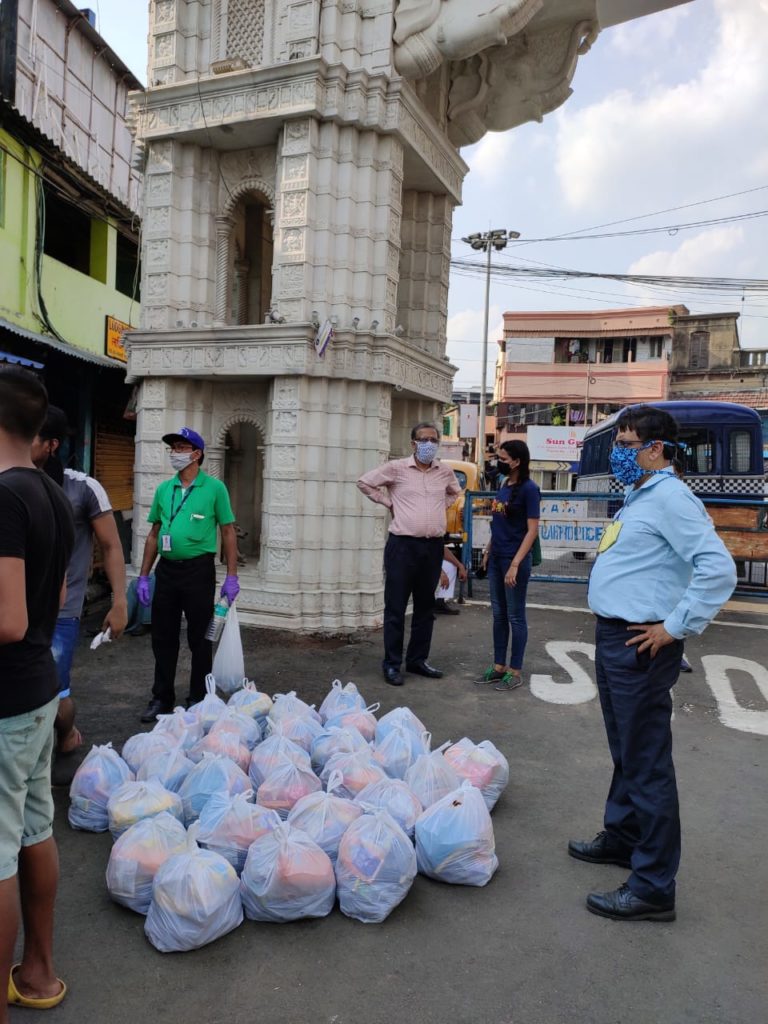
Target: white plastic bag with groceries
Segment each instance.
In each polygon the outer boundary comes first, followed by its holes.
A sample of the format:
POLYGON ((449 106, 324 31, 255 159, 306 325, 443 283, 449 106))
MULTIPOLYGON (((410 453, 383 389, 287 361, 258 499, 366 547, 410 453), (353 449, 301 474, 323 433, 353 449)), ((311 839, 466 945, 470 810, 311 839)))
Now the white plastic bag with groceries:
POLYGON ((154 876, 162 864, 170 857, 187 850, 187 839, 185 827, 171 814, 163 812, 151 818, 146 818, 133 825, 118 838, 112 847, 106 872, 107 889, 112 899, 138 913, 146 915, 151 901, 154 876))
POLYGON ((241 877, 240 892, 246 916, 251 920, 279 922, 291 921, 309 917, 324 917, 332 910, 335 900, 336 885, 333 867, 328 856, 307 834, 286 822, 278 821, 273 830, 264 834, 251 845, 241 877))
POLYGON ((416 823, 415 833, 418 868, 420 872, 437 880, 457 884, 483 886, 488 883, 498 867, 493 827, 490 816, 481 792, 465 779, 459 789, 447 795, 425 810, 416 823))
POLYGON ((356 803, 334 793, 343 779, 340 772, 335 772, 329 777, 326 790, 308 794, 296 802, 286 818, 290 824, 306 833, 326 852, 334 864, 336 860, 340 841, 348 826, 363 813, 363 808, 356 803))
POLYGON ((145 934, 154 947, 163 952, 177 952, 199 948, 230 932, 243 921, 243 911, 239 890, 239 879, 232 865, 218 853, 201 849, 195 840, 197 826, 188 832, 186 851, 172 856, 162 864, 155 875, 152 898, 145 922, 145 934))
POLYGON ((232 604, 228 609, 224 626, 213 661, 212 670, 217 686, 221 693, 229 695, 242 687, 245 677, 244 656, 236 605, 232 604))
POLYGON ((364 814, 350 825, 341 840, 336 866, 337 892, 341 910, 346 915, 366 923, 382 922, 405 897, 410 889, 417 872, 416 857, 413 845, 401 828, 385 810, 377 810, 364 814))
POLYGON ((101 746, 93 746, 75 773, 70 788, 70 806, 68 814, 69 823, 75 829, 98 832, 108 831, 109 819, 107 808, 109 798, 116 788, 124 782, 135 778, 132 772, 126 763, 109 744, 101 746))

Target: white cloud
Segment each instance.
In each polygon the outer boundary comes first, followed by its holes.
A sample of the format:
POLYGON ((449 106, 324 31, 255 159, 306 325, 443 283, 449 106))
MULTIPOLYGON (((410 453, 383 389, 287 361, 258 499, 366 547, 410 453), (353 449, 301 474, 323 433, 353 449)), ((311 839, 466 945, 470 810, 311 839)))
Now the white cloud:
MULTIPOLYGON (((744 180, 745 169, 736 163, 746 132, 752 140, 763 120, 768 95, 768 0, 713 0, 719 23, 710 51, 702 50, 700 70, 687 80, 672 86, 640 82, 637 88, 614 91, 596 103, 577 111, 565 109, 558 115, 557 170, 566 199, 573 209, 606 211, 609 206, 626 209, 626 197, 668 193, 670 177, 679 182, 687 172, 692 189, 710 189, 716 179, 744 180)), ((751 160, 760 167, 759 146, 751 160)), ((632 26, 625 28, 625 40, 631 38, 632 26)), ((768 139, 762 138, 763 153, 768 149, 768 139)))
POLYGON ((683 22, 693 14, 692 4, 671 8, 609 29, 609 45, 622 56, 634 57, 641 50, 647 48, 657 51, 662 45, 672 41, 684 29, 683 22))
POLYGON ((744 235, 743 228, 736 226, 710 229, 685 240, 674 250, 660 250, 644 255, 629 266, 628 274, 643 274, 685 276, 716 276, 717 272, 715 268, 722 265, 723 258, 735 252, 738 254, 744 235))
POLYGON ((467 161, 471 162, 472 172, 487 183, 495 181, 508 174, 508 169, 515 141, 513 132, 500 133, 496 132, 489 132, 483 138, 473 149, 462 154, 467 161))

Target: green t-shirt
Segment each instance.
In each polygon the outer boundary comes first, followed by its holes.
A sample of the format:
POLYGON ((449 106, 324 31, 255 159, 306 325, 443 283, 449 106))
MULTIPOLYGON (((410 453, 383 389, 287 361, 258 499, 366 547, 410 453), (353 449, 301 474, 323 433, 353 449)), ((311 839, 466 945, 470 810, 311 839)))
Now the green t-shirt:
POLYGON ((148 520, 152 524, 159 523, 158 550, 161 557, 176 560, 190 559, 208 553, 215 553, 217 548, 217 527, 235 522, 227 489, 223 482, 211 477, 201 470, 185 493, 178 475, 160 484, 155 493, 148 520))

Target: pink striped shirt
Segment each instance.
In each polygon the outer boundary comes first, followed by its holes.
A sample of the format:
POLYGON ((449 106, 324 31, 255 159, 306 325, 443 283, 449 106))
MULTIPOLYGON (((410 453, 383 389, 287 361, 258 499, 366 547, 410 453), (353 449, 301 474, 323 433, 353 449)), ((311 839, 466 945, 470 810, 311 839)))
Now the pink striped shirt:
POLYGON ((416 463, 415 456, 390 461, 364 474, 357 482, 358 489, 369 499, 390 509, 393 517, 388 531, 393 534, 426 538, 442 537, 446 530, 446 510, 462 492, 452 469, 435 460, 427 470, 420 470, 416 463))

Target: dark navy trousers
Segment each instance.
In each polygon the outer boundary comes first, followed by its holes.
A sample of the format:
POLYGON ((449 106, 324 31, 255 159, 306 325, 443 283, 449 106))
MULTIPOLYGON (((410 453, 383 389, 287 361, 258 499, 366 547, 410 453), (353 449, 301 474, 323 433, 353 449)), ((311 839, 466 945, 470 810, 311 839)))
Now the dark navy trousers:
POLYGON ((676 873, 679 865, 681 844, 677 789, 672 754, 671 716, 672 710, 671 688, 678 679, 684 643, 678 640, 664 647, 652 659, 648 652, 638 653, 635 646, 627 647, 625 642, 633 636, 624 620, 598 618, 596 628, 596 679, 614 771, 605 809, 604 827, 613 840, 631 850, 631 874, 627 883, 634 894, 647 901, 664 902, 674 898, 676 873))
POLYGON ((406 664, 428 660, 435 617, 434 613, 435 593, 439 582, 444 548, 443 538, 425 538, 390 534, 384 552, 385 586, 384 631, 384 667, 400 669, 403 656, 406 611, 409 599, 413 598, 413 613, 410 638, 406 652, 406 664))

